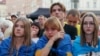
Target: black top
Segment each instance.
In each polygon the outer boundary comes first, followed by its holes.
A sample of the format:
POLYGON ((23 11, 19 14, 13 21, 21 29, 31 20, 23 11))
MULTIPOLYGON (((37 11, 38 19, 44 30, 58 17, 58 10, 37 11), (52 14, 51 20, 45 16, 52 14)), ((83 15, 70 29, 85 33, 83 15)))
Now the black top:
POLYGON ((71 40, 74 40, 76 35, 77 35, 77 28, 73 26, 66 24, 65 23, 64 28, 65 33, 70 35, 71 36, 71 40))
POLYGON ((40 36, 41 38, 44 32, 44 29, 41 29, 40 34, 39 38, 40 36))

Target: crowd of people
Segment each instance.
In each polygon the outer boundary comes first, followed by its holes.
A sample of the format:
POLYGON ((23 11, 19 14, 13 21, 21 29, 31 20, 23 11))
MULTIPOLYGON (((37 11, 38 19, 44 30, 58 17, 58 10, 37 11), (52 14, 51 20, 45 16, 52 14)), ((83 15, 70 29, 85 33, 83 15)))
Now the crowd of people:
POLYGON ((6 20, 0 19, 0 56, 100 56, 100 38, 98 34, 99 30, 99 25, 97 17, 94 13, 90 12, 86 12, 81 14, 77 9, 73 9, 69 10, 66 14, 66 9, 64 5, 58 2, 53 4, 52 4, 50 8, 50 16, 51 17, 47 18, 43 15, 39 15, 38 17, 39 18, 34 21, 33 21, 30 19, 25 18, 21 17, 17 17, 16 15, 11 15, 11 20, 6 20))

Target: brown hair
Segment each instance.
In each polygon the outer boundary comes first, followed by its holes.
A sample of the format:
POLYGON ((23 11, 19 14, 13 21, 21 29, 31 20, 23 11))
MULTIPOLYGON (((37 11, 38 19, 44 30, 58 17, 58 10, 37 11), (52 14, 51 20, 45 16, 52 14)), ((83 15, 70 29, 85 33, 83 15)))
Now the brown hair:
POLYGON ((80 24, 80 12, 79 11, 75 9, 71 9, 67 14, 67 18, 70 14, 71 15, 74 17, 78 16, 78 20, 80 24))
POLYGON ((31 25, 28 19, 24 18, 17 18, 17 19, 14 24, 12 32, 11 44, 10 51, 10 55, 13 51, 13 47, 14 49, 16 44, 14 43, 15 39, 15 35, 14 32, 16 23, 20 21, 23 22, 24 26, 24 42, 23 42, 25 46, 27 46, 31 45, 31 30, 30 29, 31 25))
POLYGON ((85 17, 92 17, 94 22, 94 30, 93 35, 92 44, 95 48, 98 42, 98 24, 97 19, 95 14, 91 12, 87 12, 82 18, 81 27, 81 45, 84 45, 86 43, 86 39, 84 30, 83 29, 83 25, 85 17))
POLYGON ((71 9, 68 13, 67 16, 70 15, 74 16, 74 18, 77 14, 78 18, 80 18, 80 12, 79 11, 75 9, 71 9))
POLYGON ((86 13, 87 12, 82 12, 80 16, 82 18, 86 13))
POLYGON ((52 10, 54 6, 58 5, 60 7, 62 11, 66 13, 66 9, 64 5, 58 2, 53 4, 52 4, 50 8, 50 13, 52 13, 52 10))

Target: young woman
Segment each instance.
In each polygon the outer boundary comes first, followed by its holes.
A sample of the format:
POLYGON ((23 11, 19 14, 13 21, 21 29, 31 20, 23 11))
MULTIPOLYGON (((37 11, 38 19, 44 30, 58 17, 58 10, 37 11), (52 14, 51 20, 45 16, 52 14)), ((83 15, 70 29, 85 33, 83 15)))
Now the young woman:
POLYGON ((39 41, 40 34, 40 30, 41 32, 40 26, 38 22, 33 22, 31 25, 31 37, 33 38, 31 38, 33 42, 37 43, 38 39, 39 41))
POLYGON ((96 19, 97 19, 95 14, 91 13, 92 12, 88 12, 83 16, 81 24, 81 33, 80 37, 76 37, 78 38, 74 41, 73 46, 73 56, 100 56, 99 52, 100 54, 100 40, 98 38, 98 24, 96 19))
POLYGON ((31 32, 30 28, 31 26, 28 20, 24 18, 18 18, 15 22, 14 27, 13 25, 12 36, 7 39, 6 39, 3 41, 2 42, 0 46, 0 56, 34 56, 35 46, 35 45, 31 40, 31 32))
POLYGON ((37 44, 37 47, 36 56, 62 56, 71 55, 71 49, 72 45, 71 44, 71 40, 69 35, 65 34, 62 26, 58 18, 54 17, 51 17, 45 22, 44 27, 44 34, 40 39, 37 44))

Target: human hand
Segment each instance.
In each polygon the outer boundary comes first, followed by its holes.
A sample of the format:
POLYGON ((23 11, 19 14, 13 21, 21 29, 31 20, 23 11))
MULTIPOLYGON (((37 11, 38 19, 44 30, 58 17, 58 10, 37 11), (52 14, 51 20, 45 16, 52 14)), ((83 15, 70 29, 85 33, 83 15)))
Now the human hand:
POLYGON ((51 38, 54 42, 55 41, 59 39, 63 39, 64 37, 64 33, 65 32, 61 31, 57 33, 51 38))

